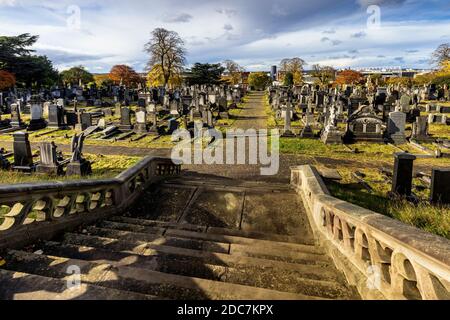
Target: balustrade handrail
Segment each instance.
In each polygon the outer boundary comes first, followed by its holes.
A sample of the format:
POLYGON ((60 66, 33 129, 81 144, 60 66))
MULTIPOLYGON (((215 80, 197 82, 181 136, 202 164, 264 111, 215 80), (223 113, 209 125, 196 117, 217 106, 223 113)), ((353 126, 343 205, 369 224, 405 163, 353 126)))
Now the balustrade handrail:
POLYGON ((28 183, 9 186, 0 186, 0 209, 7 209, 0 224, 0 248, 23 245, 38 239, 49 239, 53 236, 70 228, 74 228, 82 224, 89 223, 105 217, 119 213, 133 204, 142 192, 151 184, 163 176, 178 175, 181 170, 181 165, 173 163, 171 159, 158 157, 146 157, 134 166, 125 171, 114 178, 98 180, 60 181, 40 183, 28 183))
POLYGON ((348 280, 357 287, 363 298, 412 299, 450 299, 450 241, 446 239, 426 232, 388 217, 349 203, 331 196, 316 169, 310 166, 292 167, 291 184, 296 188, 304 203, 312 226, 315 233, 339 267, 346 275, 348 280))

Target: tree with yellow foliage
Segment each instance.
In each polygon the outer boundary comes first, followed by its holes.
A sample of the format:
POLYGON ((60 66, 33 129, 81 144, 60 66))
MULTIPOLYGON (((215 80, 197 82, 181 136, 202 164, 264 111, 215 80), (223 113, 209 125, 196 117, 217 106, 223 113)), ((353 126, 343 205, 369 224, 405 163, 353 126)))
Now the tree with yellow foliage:
MULTIPOLYGON (((148 86, 152 87, 156 87, 165 86, 165 82, 166 83, 163 71, 160 65, 156 64, 157 65, 154 65, 150 71, 147 76, 147 82, 148 86)), ((175 70, 173 70, 169 79, 167 83, 170 87, 176 87, 181 85, 183 81, 181 74, 175 70)))

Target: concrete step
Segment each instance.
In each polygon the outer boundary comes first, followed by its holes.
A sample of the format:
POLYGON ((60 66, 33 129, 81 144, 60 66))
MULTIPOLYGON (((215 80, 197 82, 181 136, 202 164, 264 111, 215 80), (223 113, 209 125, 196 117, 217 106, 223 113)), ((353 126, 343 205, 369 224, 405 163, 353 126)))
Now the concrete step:
POLYGON ((148 300, 157 299, 153 296, 119 290, 85 283, 76 288, 69 289, 68 284, 66 280, 52 278, 36 275, 20 272, 12 271, 0 269, 0 300, 148 300))
MULTIPOLYGON (((143 242, 129 242, 113 239, 75 234, 66 234, 64 244, 91 247, 105 251, 124 252, 129 254, 156 257, 152 260, 152 267, 157 270, 177 274, 181 274, 213 280, 228 282, 277 290, 287 292, 298 293, 334 299, 334 298, 345 299, 351 291, 346 285, 342 276, 333 266, 284 264, 274 261, 215 253, 203 252, 194 250, 161 246, 149 246, 143 242), (281 265, 285 267, 280 269, 281 265), (234 266, 230 267, 226 264, 234 266)), ((88 248, 83 248, 78 251, 93 251, 88 248)), ((128 257, 123 257, 124 261, 128 257)))
POLYGON ((105 287, 111 289, 127 290, 132 294, 137 291, 142 294, 180 300, 191 299, 198 300, 211 299, 263 300, 299 300, 318 299, 317 297, 283 292, 261 288, 257 288, 248 286, 169 274, 125 266, 117 266, 107 262, 101 264, 78 260, 51 256, 34 254, 21 251, 9 251, 6 257, 7 264, 3 268, 36 273, 42 276, 63 280, 67 280, 67 269, 72 266, 78 266, 81 270, 81 279, 82 283, 105 287))
POLYGON ((152 248, 161 246, 166 247, 173 247, 197 250, 201 250, 195 241, 203 241, 202 247, 206 248, 206 251, 230 254, 236 256, 243 256, 294 263, 305 264, 332 263, 326 255, 315 253, 314 247, 308 247, 302 246, 301 249, 308 252, 299 251, 298 247, 296 252, 290 248, 281 247, 276 244, 272 246, 271 242, 265 241, 262 243, 258 240, 255 244, 253 240, 248 244, 241 245, 239 244, 230 244, 208 241, 210 235, 181 230, 169 230, 163 238, 158 236, 158 240, 154 241, 154 237, 145 233, 135 232, 117 230, 117 229, 136 230, 142 230, 144 227, 106 222, 99 225, 104 226, 109 228, 90 227, 84 230, 88 233, 83 235, 90 235, 102 238, 121 240, 132 243, 136 246, 143 245, 147 245, 152 248), (178 241, 164 242, 165 237, 171 239, 178 238, 185 239, 185 241, 178 241), (169 236, 171 231, 175 231, 177 235, 169 236), (176 244, 181 242, 182 246, 176 244), (189 240, 193 240, 192 244, 189 240), (190 249, 187 245, 191 245, 190 249))
POLYGON ((156 245, 161 245, 181 248, 204 251, 228 254, 230 250, 230 244, 221 243, 199 240, 165 236, 150 234, 145 232, 145 227, 129 228, 126 226, 119 229, 117 226, 112 226, 108 223, 100 223, 98 227, 88 227, 84 230, 85 234, 98 236, 102 237, 118 239, 126 241, 141 241, 156 245), (137 231, 131 231, 131 229, 135 229, 137 231), (125 231, 122 229, 128 229, 125 231))
POLYGON ((114 261, 117 263, 123 263, 136 267, 150 269, 156 271, 200 277, 204 277, 217 280, 222 278, 228 269, 242 269, 249 268, 263 272, 273 270, 286 273, 295 274, 296 277, 305 279, 337 281, 341 283, 345 283, 344 278, 331 267, 326 265, 314 265, 314 267, 307 265, 294 264, 248 257, 236 257, 223 254, 205 254, 188 251, 172 250, 165 248, 157 250, 148 250, 143 253, 138 253, 131 251, 113 251, 99 247, 94 247, 72 244, 64 244, 56 242, 47 242, 40 246, 44 253, 48 255, 61 256, 77 259, 95 262, 102 262, 103 260, 114 261))
MULTIPOLYGON (((171 229, 189 231, 205 233, 217 236, 223 236, 223 240, 227 237, 245 238, 257 240, 265 240, 275 242, 285 243, 297 245, 315 246, 309 239, 305 239, 301 237, 288 236, 284 235, 263 233, 231 229, 211 227, 193 225, 189 224, 182 224, 171 222, 167 222, 152 220, 134 218, 122 216, 117 216, 109 219, 110 222, 129 224, 146 227, 157 228, 161 233, 162 229, 171 230, 171 229)), ((234 238, 227 238, 230 240, 222 242, 231 242, 234 238)), ((238 241, 238 239, 234 239, 234 240, 238 241)), ((249 240, 245 241, 249 243, 249 240)))

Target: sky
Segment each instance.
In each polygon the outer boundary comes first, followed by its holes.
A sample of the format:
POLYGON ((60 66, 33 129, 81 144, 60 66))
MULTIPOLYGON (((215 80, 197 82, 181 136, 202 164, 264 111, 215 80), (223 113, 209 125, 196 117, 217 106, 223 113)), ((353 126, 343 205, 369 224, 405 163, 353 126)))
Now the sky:
POLYGON ((188 63, 217 63, 227 59, 235 60, 249 71, 268 71, 272 65, 278 65, 283 58, 300 57, 307 62, 307 69, 315 64, 328 65, 337 68, 389 67, 394 68, 430 68, 430 55, 441 44, 450 42, 450 0, 419 1, 415 0, 261 0, 129 0, 125 1, 111 0, 0 0, 0 35, 14 36, 25 32, 40 36, 35 48, 39 54, 47 55, 59 70, 64 70, 76 65, 83 65, 93 73, 107 73, 115 64, 126 64, 141 72, 145 70, 148 55, 144 51, 144 45, 149 41, 151 32, 154 28, 161 27, 178 32, 185 42, 188 63))

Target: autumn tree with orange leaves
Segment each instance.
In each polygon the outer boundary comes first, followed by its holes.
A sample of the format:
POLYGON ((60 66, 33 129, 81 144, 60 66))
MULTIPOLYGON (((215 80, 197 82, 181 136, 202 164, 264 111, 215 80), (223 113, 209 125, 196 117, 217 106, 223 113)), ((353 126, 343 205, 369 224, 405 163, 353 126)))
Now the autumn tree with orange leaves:
POLYGON ((132 68, 126 65, 115 65, 111 70, 109 76, 109 78, 117 84, 121 84, 126 86, 128 87, 138 83, 141 82, 141 78, 139 74, 132 68))
POLYGON ((335 82, 339 85, 354 85, 359 83, 363 81, 364 79, 364 75, 359 72, 352 70, 351 71, 350 69, 339 72, 335 82))
POLYGON ((16 82, 16 78, 13 74, 9 72, 4 70, 0 70, 0 90, 4 90, 10 88, 14 86, 16 82))

